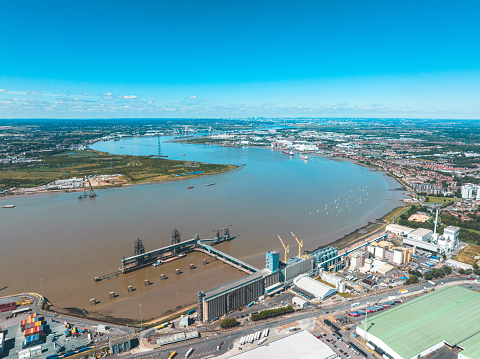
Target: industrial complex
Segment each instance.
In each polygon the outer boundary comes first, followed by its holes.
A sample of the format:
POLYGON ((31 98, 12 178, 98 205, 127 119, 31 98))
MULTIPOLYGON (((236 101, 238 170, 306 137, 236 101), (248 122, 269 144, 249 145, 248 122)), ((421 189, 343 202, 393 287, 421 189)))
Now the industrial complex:
POLYGON ((426 356, 445 346, 452 348, 457 347, 460 351, 458 359, 473 359, 480 358, 480 329, 478 323, 480 316, 480 293, 458 286, 452 286, 439 289, 367 319, 363 324, 357 326, 356 332, 368 341, 368 347, 385 358, 402 359, 412 359, 426 356))
POLYGON ((309 284, 311 275, 317 275, 326 270, 337 271, 344 267, 349 254, 376 241, 387 237, 384 235, 339 255, 337 249, 331 246, 306 254, 301 254, 301 242, 297 240, 299 244, 299 255, 290 259, 286 258, 287 247, 282 243, 285 248, 285 261, 280 261, 280 254, 275 251, 266 252, 266 268, 259 270, 240 279, 207 291, 200 291, 197 295, 197 306, 200 320, 207 322, 216 319, 225 314, 240 307, 245 306, 265 295, 272 295, 283 290, 293 283, 293 290, 299 294, 309 299, 313 298, 326 299, 337 292, 329 286, 317 281, 309 284))

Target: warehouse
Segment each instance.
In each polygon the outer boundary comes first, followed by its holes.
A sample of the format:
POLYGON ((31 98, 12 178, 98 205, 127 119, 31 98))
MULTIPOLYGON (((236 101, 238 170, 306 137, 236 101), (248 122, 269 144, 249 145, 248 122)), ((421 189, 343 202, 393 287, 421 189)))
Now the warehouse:
POLYGON ((331 359, 338 358, 337 354, 328 346, 307 331, 300 331, 300 332, 272 342, 268 339, 265 344, 252 350, 246 351, 231 358, 238 359, 256 359, 260 358, 265 359, 289 359, 293 358, 302 359, 309 359, 313 358, 318 359, 331 359))
POLYGON ((318 299, 325 300, 332 296, 336 294, 336 289, 331 287, 316 280, 306 275, 302 275, 294 279, 294 285, 302 290, 307 292, 313 295, 318 299))
POLYGON ((480 315, 480 293, 458 286, 442 288, 380 313, 372 318, 368 318, 368 322, 357 326, 356 333, 369 341, 369 345, 374 351, 386 353, 395 359, 411 359, 426 356, 446 345, 450 347, 457 347, 463 350, 459 355, 459 359, 469 359, 480 358, 480 336, 478 322, 480 315))

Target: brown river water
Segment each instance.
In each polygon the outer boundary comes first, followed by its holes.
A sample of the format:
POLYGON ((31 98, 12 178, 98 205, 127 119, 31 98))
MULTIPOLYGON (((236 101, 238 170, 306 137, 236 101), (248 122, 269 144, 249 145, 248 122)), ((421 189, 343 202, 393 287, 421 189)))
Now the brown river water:
MULTIPOLYGON (((229 226, 236 240, 218 245, 219 249, 261 268, 264 264, 265 251, 274 249, 282 252, 278 234, 291 246, 291 255, 296 255, 298 247, 290 232, 304 239, 304 249, 311 250, 335 240, 398 206, 403 194, 398 183, 383 174, 351 163, 313 156, 308 161, 292 158, 270 149, 238 148, 164 143, 163 149, 171 158, 216 163, 247 164, 242 169, 218 176, 171 183, 164 183, 98 190, 98 198, 79 201, 77 193, 61 193, 19 198, 9 197, 0 199, 0 205, 15 204, 15 209, 0 209, 0 296, 30 291, 44 294, 56 307, 77 308, 122 318, 140 319, 140 303, 144 321, 195 301, 197 291, 215 287, 246 274, 211 259, 207 265, 201 264, 206 255, 194 252, 179 260, 156 267, 150 267, 112 279, 94 283, 93 277, 117 271, 121 264, 121 258, 133 255, 134 242, 137 237, 142 239, 147 251, 170 244, 171 234, 175 227, 180 230, 183 239, 191 239, 196 233, 202 238, 213 238, 215 229, 229 226), (112 300, 108 295, 112 290, 119 296, 112 300), (136 290, 128 294, 126 288, 131 284, 136 290), (90 305, 90 297, 100 302, 95 306, 90 305), (160 275, 164 273, 169 278, 161 282, 160 275), (153 285, 145 286, 144 279, 149 279, 153 285), (189 264, 195 264, 196 269, 190 271, 189 264), (178 267, 183 274, 174 274, 178 267), (217 185, 205 186, 213 181, 217 185)), ((156 138, 130 138, 115 142, 96 143, 92 148, 113 153, 155 154, 156 138)))

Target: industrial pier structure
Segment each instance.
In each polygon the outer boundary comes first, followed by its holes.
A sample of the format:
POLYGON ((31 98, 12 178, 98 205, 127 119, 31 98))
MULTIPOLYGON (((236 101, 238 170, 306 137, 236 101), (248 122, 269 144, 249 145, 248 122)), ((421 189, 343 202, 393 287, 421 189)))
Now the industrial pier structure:
POLYGON ((176 228, 172 234, 172 244, 170 245, 147 252, 146 253, 142 241, 139 239, 136 240, 134 246, 134 255, 127 258, 123 257, 121 261, 121 267, 119 268, 122 274, 128 273, 151 265, 159 261, 168 261, 176 258, 194 250, 202 252, 248 274, 257 272, 259 269, 247 263, 214 248, 213 245, 232 240, 236 237, 230 237, 228 227, 217 231, 215 239, 200 239, 198 235, 191 239, 181 242, 180 234, 176 228))
POLYGON ((338 255, 338 249, 330 246, 318 250, 313 252, 288 259, 285 263, 279 260, 279 253, 275 251, 266 252, 266 268, 257 271, 242 278, 204 292, 200 291, 197 295, 197 307, 198 319, 207 322, 218 318, 223 315, 248 304, 264 295, 272 295, 283 290, 291 284, 295 278, 301 275, 317 275, 321 269, 333 271, 337 271, 343 268, 348 254, 379 240, 385 239, 386 234, 342 253, 338 255))
POLYGON ((228 228, 218 230, 215 239, 200 239, 198 235, 191 239, 181 242, 179 232, 175 229, 172 235, 172 245, 145 252, 142 241, 138 238, 135 243, 134 256, 127 258, 123 257, 120 272, 125 274, 153 264, 180 258, 188 252, 196 250, 204 253, 248 274, 247 276, 210 290, 197 292, 197 310, 199 319, 206 322, 217 318, 231 311, 247 305, 265 295, 272 295, 287 288, 299 275, 318 275, 321 270, 338 271, 344 267, 348 254, 369 245, 373 242, 384 239, 386 235, 381 236, 342 253, 338 255, 338 249, 330 246, 308 253, 301 254, 303 240, 299 240, 292 234, 299 245, 299 255, 292 258, 287 258, 289 247, 280 239, 285 250, 285 261, 280 261, 280 254, 275 251, 266 251, 266 268, 261 270, 243 261, 212 247, 216 244, 234 239, 229 233, 228 228))

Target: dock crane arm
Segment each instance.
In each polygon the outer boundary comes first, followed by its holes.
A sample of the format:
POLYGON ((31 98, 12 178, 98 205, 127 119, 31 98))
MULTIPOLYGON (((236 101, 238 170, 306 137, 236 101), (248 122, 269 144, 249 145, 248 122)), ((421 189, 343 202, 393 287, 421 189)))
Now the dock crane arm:
POLYGON ((287 255, 289 252, 289 245, 285 246, 284 242, 283 241, 279 235, 277 235, 282 244, 283 248, 284 246, 285 254, 285 261, 284 261, 286 264, 287 260, 287 255))
POLYGON ((303 246, 303 239, 299 241, 297 237, 292 233, 294 232, 291 232, 292 235, 295 239, 299 245, 299 252, 298 256, 300 259, 301 253, 301 249, 303 246))

